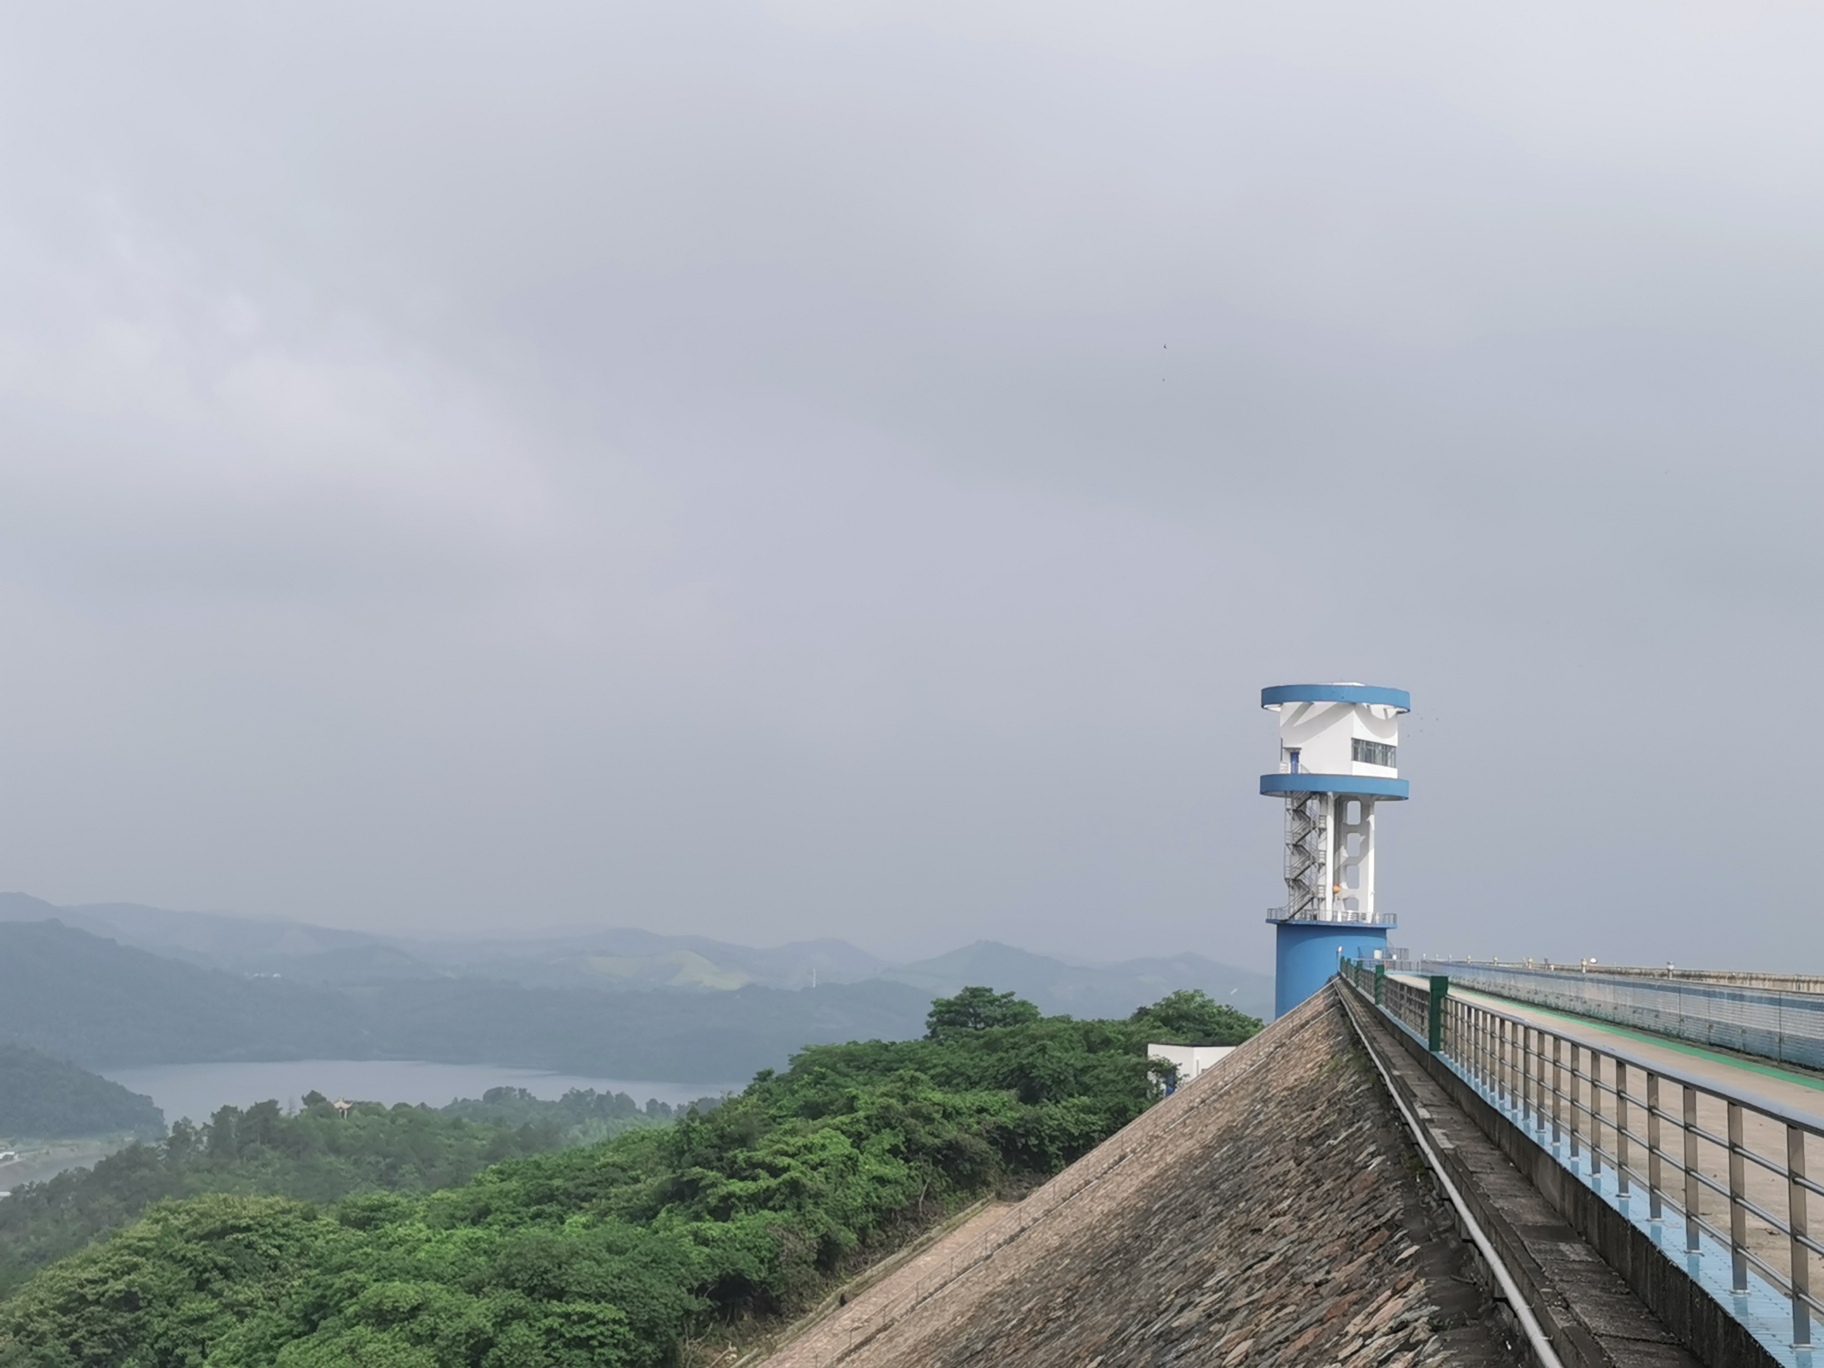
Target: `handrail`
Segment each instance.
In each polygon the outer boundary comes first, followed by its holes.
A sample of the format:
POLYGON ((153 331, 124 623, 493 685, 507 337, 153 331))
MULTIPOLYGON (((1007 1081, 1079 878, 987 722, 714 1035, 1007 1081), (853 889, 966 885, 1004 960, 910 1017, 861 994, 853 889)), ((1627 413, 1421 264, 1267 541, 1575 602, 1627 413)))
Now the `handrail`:
POLYGON ((1824 1116, 1572 1035, 1483 1001, 1449 993, 1446 977, 1391 971, 1386 964, 1344 960, 1339 969, 1345 983, 1424 1045, 1563 1165, 1659 1238, 1670 1208, 1684 1228, 1682 1243, 1692 1271, 1724 1305, 1762 1335, 1769 1318, 1756 1322, 1748 1312, 1751 1269, 1790 1310, 1790 1347, 1810 1348, 1812 1315, 1824 1316, 1824 1302, 1811 1292, 1811 1258, 1824 1250, 1809 1230, 1809 1198, 1824 1191, 1807 1173, 1807 1137, 1824 1140, 1824 1116), (1709 1276, 1702 1263, 1706 1237, 1729 1256, 1728 1280, 1709 1276), (1627 1205, 1636 1189, 1646 1194, 1649 1210, 1644 1223, 1627 1205), (1661 1104, 1667 1086, 1679 1090, 1674 1107, 1661 1104))
POLYGON ((1397 925, 1397 915, 1390 913, 1353 911, 1337 908, 1306 908, 1295 914, 1289 913, 1289 904, 1267 909, 1269 920, 1342 925, 1397 925))
POLYGON ((1713 977, 1688 971, 1618 971, 1612 966, 1428 961, 1423 968, 1449 975, 1462 986, 1481 987, 1512 1002, 1552 1008, 1709 1046, 1754 1054, 1811 1069, 1824 1069, 1824 992, 1818 991, 1824 980, 1740 974, 1713 977))
MULTIPOLYGON (((1801 1126, 1810 1133, 1824 1137, 1824 1116, 1800 1110, 1748 1090, 1731 1089, 1669 1065, 1640 1063, 1634 1057, 1604 1049, 1604 1056, 1624 1059, 1632 1065, 1650 1069, 1658 1076, 1724 1099, 1733 1099, 1763 1114, 1801 1126)), ((1477 1003, 1477 1008, 1491 1016, 1539 1030, 1544 1029, 1520 1015, 1477 1003)), ((1414 980, 1425 976, 1402 973, 1388 976, 1414 980)), ((1472 985, 1460 985, 1472 991, 1479 991, 1472 985)), ((1594 1049, 1586 1044, 1584 1049, 1594 1049)))
POLYGON ((1824 994, 1824 975, 1792 975, 1745 970, 1680 969, 1673 966, 1634 966, 1582 961, 1571 963, 1543 959, 1502 960, 1425 956, 1425 962, 1446 966, 1459 965, 1467 968, 1520 970, 1637 980, 1654 983, 1759 989, 1767 991, 1824 994))

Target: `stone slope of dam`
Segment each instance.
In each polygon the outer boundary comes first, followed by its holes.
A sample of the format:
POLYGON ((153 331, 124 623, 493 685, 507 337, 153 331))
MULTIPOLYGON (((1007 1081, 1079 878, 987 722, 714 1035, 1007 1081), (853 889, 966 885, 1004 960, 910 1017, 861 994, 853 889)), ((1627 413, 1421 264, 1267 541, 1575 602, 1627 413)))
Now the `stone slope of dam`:
POLYGON ((1459 1238, 1455 1212, 1440 1199, 1338 997, 1328 990, 1313 998, 1018 1204, 975 1221, 767 1357, 766 1368, 940 1368, 965 1365, 1107 1368, 1151 1364, 1380 1366, 1517 1364, 1527 1361, 1509 1316, 1485 1292, 1472 1249, 1459 1238))

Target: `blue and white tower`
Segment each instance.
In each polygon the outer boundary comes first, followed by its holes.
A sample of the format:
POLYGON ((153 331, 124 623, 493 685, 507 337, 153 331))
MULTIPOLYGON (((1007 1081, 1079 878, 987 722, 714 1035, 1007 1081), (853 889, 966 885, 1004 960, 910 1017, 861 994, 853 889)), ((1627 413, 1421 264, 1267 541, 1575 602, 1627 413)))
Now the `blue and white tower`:
POLYGON ((1286 805, 1285 869, 1286 905, 1272 910, 1267 920, 1277 928, 1275 1012, 1281 1016, 1317 991, 1335 971, 1339 955, 1368 958, 1385 951, 1396 917, 1377 908, 1375 897, 1375 809, 1380 802, 1407 799, 1410 785, 1397 772, 1398 716, 1410 709, 1410 695, 1404 690, 1351 683, 1282 685, 1262 690, 1261 707, 1278 713, 1280 749, 1278 772, 1261 776, 1260 793, 1284 797, 1286 805))

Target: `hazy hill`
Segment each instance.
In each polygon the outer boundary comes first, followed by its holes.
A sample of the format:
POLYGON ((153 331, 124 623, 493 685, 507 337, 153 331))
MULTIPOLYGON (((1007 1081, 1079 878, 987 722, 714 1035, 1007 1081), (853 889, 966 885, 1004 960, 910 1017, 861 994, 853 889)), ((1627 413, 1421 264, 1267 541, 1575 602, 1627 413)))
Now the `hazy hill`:
POLYGON ((126 902, 60 907, 22 892, 0 893, 0 923, 55 920, 126 945, 200 966, 242 973, 273 973, 318 984, 460 976, 500 978, 531 985, 620 988, 673 987, 730 990, 753 984, 784 988, 860 980, 888 967, 885 962, 839 939, 815 940, 759 949, 699 936, 658 934, 635 928, 590 929, 515 937, 396 937, 280 919, 243 918, 219 913, 177 911, 126 902))
POLYGON ((988 941, 896 968, 840 940, 812 941, 765 949, 633 929, 577 931, 530 938, 404 942, 335 929, 117 904, 60 909, 23 894, 0 894, 0 1037, 94 1066, 304 1058, 404 1058, 545 1068, 614 1077, 731 1083, 762 1067, 779 1067, 802 1044, 918 1035, 930 999, 974 983, 1017 992, 1050 1013, 1120 1018, 1178 988, 1198 988, 1250 1015, 1270 1015, 1271 980, 1191 954, 1087 967, 988 941), (25 920, 50 912, 64 920, 25 920))
POLYGON ((392 1057, 447 1062, 487 1062, 608 1077, 710 1083, 740 1083, 762 1068, 779 1068, 804 1045, 860 1039, 906 1039, 923 1035, 930 996, 918 988, 879 980, 795 990, 751 986, 728 992, 688 993, 665 989, 608 993, 582 988, 543 988, 479 979, 404 982, 347 991, 392 1057))
POLYGON ((929 996, 912 986, 874 981, 802 991, 752 987, 729 992, 689 993, 668 989, 606 993, 595 989, 537 987, 479 978, 404 979, 339 989, 279 978, 239 976, 154 955, 53 921, 0 923, 0 1038, 93 1066, 314 1058, 404 1058, 456 1063, 490 1063, 606 1076, 714 1083, 737 1082, 763 1067, 781 1067, 801 1045, 861 1038, 903 1038, 921 1034, 929 996))
POLYGON ((258 972, 274 974, 297 983, 316 986, 363 984, 400 979, 431 979, 451 976, 451 972, 416 958, 397 946, 377 942, 345 946, 316 953, 263 961, 273 967, 258 972))
POLYGON ((618 988, 670 986, 727 991, 750 985, 789 988, 865 979, 888 967, 887 963, 839 939, 821 939, 765 948, 755 948, 693 935, 665 935, 634 928, 614 928, 509 938, 404 942, 416 956, 453 972, 498 977, 529 984, 618 988))
POLYGON ((0 1044, 0 1136, 10 1141, 60 1139, 130 1133, 149 1139, 164 1135, 164 1115, 151 1099, 60 1059, 23 1046, 0 1044))
POLYGON ((20 892, 0 892, 0 922, 54 920, 130 946, 202 966, 248 971, 271 971, 296 958, 314 956, 350 947, 396 943, 387 938, 352 930, 317 926, 295 921, 240 917, 217 913, 178 911, 125 902, 60 907, 20 892))
POLYGON ((322 1057, 373 1058, 366 1034, 337 997, 278 979, 255 979, 200 967, 132 948, 56 921, 0 923, 0 1037, 92 1066, 162 1063, 195 1060, 259 1060, 322 1057))
POLYGON ((436 979, 500 979, 523 986, 641 992, 660 988, 715 993, 757 987, 791 989, 883 978, 944 995, 972 982, 1018 991, 1048 1012, 1087 1016, 1121 1016, 1178 988, 1198 988, 1250 1015, 1271 1015, 1271 979, 1191 953, 1095 966, 1076 965, 988 940, 912 964, 895 966, 837 938, 758 948, 692 935, 669 935, 633 928, 563 930, 520 937, 388 937, 291 921, 239 918, 216 913, 181 912, 123 903, 61 908, 21 893, 0 894, 0 923, 51 918, 153 954, 241 974, 276 974, 298 985, 335 987, 436 979))

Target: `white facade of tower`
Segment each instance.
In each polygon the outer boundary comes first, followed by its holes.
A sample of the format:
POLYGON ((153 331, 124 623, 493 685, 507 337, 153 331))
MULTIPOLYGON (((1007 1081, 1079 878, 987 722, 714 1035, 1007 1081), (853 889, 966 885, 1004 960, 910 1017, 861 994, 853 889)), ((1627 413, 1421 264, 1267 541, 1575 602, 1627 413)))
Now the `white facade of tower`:
POLYGON ((1277 776, 1263 776, 1262 791, 1283 793, 1287 801, 1286 869, 1287 904, 1275 912, 1274 920, 1375 925, 1393 924, 1375 905, 1376 805, 1382 799, 1404 799, 1406 786, 1398 774, 1399 715, 1406 710, 1404 693, 1355 684, 1284 686, 1263 693, 1263 706, 1278 713, 1280 752, 1277 776))
POLYGON ((1281 773, 1291 772, 1292 756, 1297 755, 1301 772, 1331 775, 1397 778, 1398 712, 1386 705, 1326 701, 1322 702, 1294 702, 1278 705, 1281 773))

